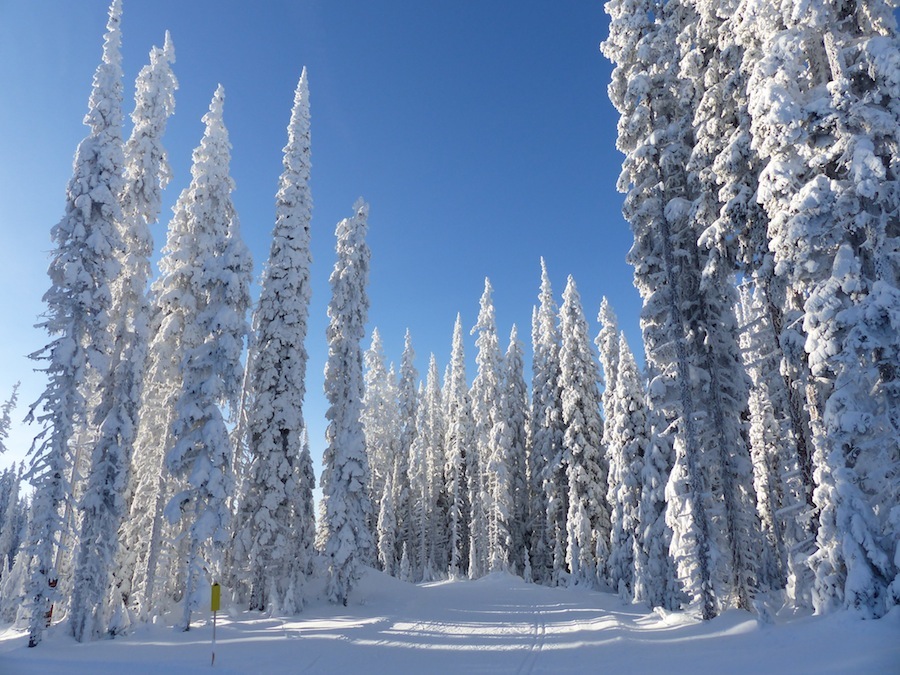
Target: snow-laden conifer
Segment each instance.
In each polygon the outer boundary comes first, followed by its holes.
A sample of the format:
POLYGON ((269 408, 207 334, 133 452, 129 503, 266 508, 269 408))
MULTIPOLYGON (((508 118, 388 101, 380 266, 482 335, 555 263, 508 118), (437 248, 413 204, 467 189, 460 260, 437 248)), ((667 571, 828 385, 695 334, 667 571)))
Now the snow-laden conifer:
POLYGON ((396 552, 397 515, 394 503, 394 491, 393 486, 394 472, 390 471, 385 477, 384 490, 378 505, 377 530, 377 540, 378 562, 381 569, 386 573, 393 576, 397 576, 399 567, 396 552))
POLYGON ((640 540, 640 507, 643 466, 650 442, 648 417, 641 378, 633 354, 622 332, 617 351, 619 356, 616 381, 613 391, 611 410, 607 412, 608 418, 606 443, 609 463, 607 501, 610 506, 610 552, 607 568, 610 585, 626 598, 633 598, 636 558, 644 545, 640 540))
POLYGON ((476 345, 478 352, 476 356, 477 372, 470 390, 474 436, 474 442, 468 463, 469 489, 471 507, 470 528, 470 553, 469 578, 479 578, 501 560, 500 542, 504 536, 500 528, 505 526, 499 519, 491 498, 493 486, 488 464, 497 442, 496 426, 500 416, 501 355, 499 349, 490 281, 485 278, 485 287, 481 298, 478 320, 470 333, 477 334, 476 345))
POLYGON ((865 292, 859 261, 849 244, 843 244, 836 255, 831 280, 821 285, 806 303, 805 325, 811 343, 817 346, 810 356, 813 375, 823 379, 833 379, 833 386, 824 408, 823 437, 815 436, 814 466, 817 486, 813 497, 820 508, 817 538, 818 549, 809 560, 815 574, 813 601, 816 612, 823 614, 843 605, 867 618, 877 618, 900 599, 893 596, 891 587, 896 571, 891 549, 897 536, 880 538, 879 511, 873 508, 873 496, 863 489, 883 481, 896 487, 898 479, 885 476, 890 467, 888 435, 892 433, 877 423, 884 414, 877 398, 870 398, 877 376, 872 365, 861 361, 859 345, 865 344, 867 324, 863 319, 858 296, 865 292), (867 468, 878 475, 866 475, 867 468))
POLYGON ((361 419, 363 384, 361 341, 364 337, 369 304, 366 288, 368 281, 370 252, 365 240, 367 228, 368 205, 360 199, 354 204, 354 215, 337 223, 337 260, 330 279, 332 294, 328 309, 329 323, 327 331, 329 354, 325 374, 325 391, 329 406, 326 416, 329 422, 326 434, 327 445, 323 461, 322 486, 327 535, 324 552, 328 563, 327 595, 332 602, 346 604, 360 573, 360 564, 374 554, 374 546, 368 524, 371 520, 372 506, 368 496, 369 470, 361 419))
POLYGON ((600 363, 602 368, 602 381, 604 388, 601 397, 601 404, 604 417, 604 443, 608 435, 607 429, 612 425, 615 392, 615 388, 618 377, 619 345, 620 340, 619 335, 618 320, 606 296, 602 297, 598 320, 601 325, 601 329, 595 341, 599 352, 600 363))
POLYGON ((265 609, 272 603, 283 608, 290 583, 296 596, 289 601, 294 606, 301 604, 297 583, 302 581, 305 570, 293 569, 298 565, 291 543, 310 527, 297 521, 298 492, 314 487, 297 484, 304 477, 300 464, 304 423, 303 410, 307 356, 305 345, 310 297, 310 227, 312 204, 310 189, 310 120, 307 75, 304 68, 296 89, 276 201, 276 218, 268 262, 263 274, 261 294, 254 318, 255 329, 248 366, 248 395, 252 405, 247 416, 247 439, 249 460, 236 533, 236 562, 248 566, 251 609, 265 609))
POLYGON ((415 355, 410 332, 407 328, 404 340, 404 348, 401 358, 398 387, 399 425, 399 443, 396 451, 393 482, 394 504, 397 515, 397 528, 396 553, 399 561, 402 555, 403 545, 409 543, 412 529, 410 518, 410 484, 409 463, 412 444, 416 435, 416 419, 418 403, 417 389, 419 376, 415 364, 415 355))
POLYGON ((528 525, 531 535, 529 546, 534 581, 545 583, 555 580, 565 563, 565 518, 568 494, 565 467, 562 461, 562 419, 559 377, 559 359, 560 339, 558 325, 558 312, 545 262, 542 258, 539 303, 533 314, 532 341, 533 347, 531 425, 531 441, 528 462, 529 485, 531 494, 528 525))
POLYGON ((427 555, 432 574, 440 573, 447 569, 449 557, 448 536, 449 512, 444 472, 446 459, 444 445, 446 434, 445 406, 443 401, 439 373, 436 358, 432 352, 429 361, 429 366, 424 394, 421 404, 425 406, 425 431, 427 493, 429 533, 427 555))
POLYGON ((203 120, 206 126, 202 141, 193 154, 192 183, 183 191, 175 207, 169 243, 165 269, 173 283, 169 290, 176 295, 187 320, 182 335, 183 358, 179 368, 181 386, 173 412, 172 433, 174 444, 166 451, 165 466, 180 486, 165 508, 168 521, 178 525, 187 550, 181 578, 182 614, 178 627, 188 631, 192 611, 199 606, 203 583, 222 579, 222 558, 230 533, 230 514, 227 503, 233 489, 232 462, 233 448, 226 424, 226 414, 237 412, 243 371, 240 358, 248 328, 246 314, 250 304, 249 285, 252 264, 248 250, 241 239, 238 220, 230 197, 235 185, 229 174, 230 144, 223 120, 224 90, 219 85, 203 120))
POLYGON ((510 558, 516 573, 523 572, 525 565, 524 557, 528 543, 526 539, 526 522, 528 510, 527 449, 527 437, 529 418, 528 392, 524 377, 524 367, 523 348, 518 336, 518 328, 513 325, 504 361, 505 368, 503 384, 503 410, 502 415, 504 422, 502 441, 508 460, 512 500, 512 505, 509 528, 511 543, 510 558))
POLYGON ((19 499, 16 508, 17 513, 11 529, 6 524, 1 537, 13 541, 8 550, 16 549, 16 554, 3 562, 3 566, 8 567, 0 580, 0 622, 13 623, 20 628, 27 611, 23 606, 28 578, 28 550, 21 545, 28 542, 31 519, 33 512, 25 497, 19 499))
POLYGON ((817 574, 813 600, 820 612, 843 604, 867 615, 879 615, 886 609, 884 592, 896 575, 896 566, 885 571, 881 558, 894 552, 871 543, 883 537, 896 543, 897 520, 883 496, 896 489, 883 474, 886 460, 883 434, 896 435, 897 416, 896 379, 896 321, 898 302, 896 263, 891 263, 896 237, 887 214, 897 212, 897 173, 891 160, 897 146, 897 109, 890 102, 896 98, 897 28, 886 2, 864 6, 845 4, 822 6, 821 11, 778 15, 766 35, 764 55, 756 64, 750 82, 753 92, 750 107, 756 147, 765 165, 760 177, 759 199, 767 211, 776 279, 790 289, 781 342, 805 347, 812 377, 804 384, 811 421, 816 490, 814 501, 822 513, 817 540, 819 551, 811 561, 817 574), (831 491, 845 480, 848 491, 860 489, 866 498, 829 501, 843 491, 831 491), (835 524, 836 511, 849 508, 838 522, 855 522, 849 534, 835 524), (870 392, 862 398, 851 395, 855 387, 870 392), (845 544, 849 557, 841 561, 845 544), (839 286, 843 291, 828 297, 839 286))
POLYGON ((366 438, 366 446, 370 470, 370 480, 369 493, 373 504, 379 504, 385 492, 388 479, 393 473, 397 450, 400 442, 401 422, 399 410, 398 391, 394 373, 387 368, 381 337, 376 327, 372 333, 371 347, 364 354, 364 377, 365 391, 363 403, 362 422, 366 438))
POLYGON ((746 412, 747 389, 734 338, 734 293, 724 268, 712 276, 702 274, 709 256, 698 249, 694 216, 697 187, 687 168, 691 151, 694 92, 679 72, 678 49, 696 17, 689 6, 680 1, 652 7, 650 3, 617 2, 606 5, 612 17, 610 37, 602 49, 617 64, 608 93, 621 114, 617 146, 625 155, 618 188, 627 193, 624 210, 636 237, 628 259, 635 268, 635 282, 643 298, 642 327, 651 379, 649 401, 658 439, 672 443, 676 458, 667 493, 667 521, 673 530, 671 551, 679 567, 679 576, 706 619, 714 616, 722 605, 733 603, 749 609, 755 587, 757 525, 752 504, 752 480, 746 436, 741 422, 746 412))
MULTIPOLYGON (((47 363, 48 386, 30 410, 27 419, 38 421, 43 427, 35 439, 28 477, 35 489, 29 547, 30 564, 28 585, 30 646, 36 646, 41 640, 45 626, 45 615, 57 598, 55 589, 58 574, 54 557, 63 527, 59 511, 71 494, 68 479, 75 430, 93 423, 86 403, 93 392, 84 391, 88 382, 101 383, 108 375, 112 350, 110 326, 113 299, 111 285, 119 271, 122 242, 118 228, 122 220, 121 195, 124 166, 122 131, 122 76, 120 53, 121 1, 113 0, 110 7, 101 63, 96 70, 85 123, 91 129, 76 151, 72 177, 67 185, 65 215, 51 231, 54 248, 48 272, 52 285, 43 298, 48 308, 41 326, 53 340, 31 356, 47 363)), ((76 607, 75 635, 83 635, 78 626, 94 609, 91 602, 105 591, 115 534, 107 530, 110 523, 95 521, 103 541, 91 554, 98 577, 83 591, 90 599, 76 607)), ((97 474, 115 466, 113 474, 121 468, 121 453, 114 447, 99 449, 93 460, 97 474)), ((94 498, 86 507, 105 510, 94 498)))
POLYGON ((314 497, 315 477, 309 443, 308 430, 304 425, 301 435, 300 451, 298 460, 294 465, 294 482, 296 487, 292 492, 291 536, 289 545, 290 557, 288 588, 284 595, 280 609, 287 614, 296 613, 303 609, 304 590, 307 580, 313 575, 314 567, 316 527, 314 497))
POLYGON ((18 381, 13 387, 9 398, 0 408, 0 456, 9 450, 6 444, 6 440, 8 437, 12 422, 11 415, 17 404, 18 398, 18 391, 20 384, 18 381))
POLYGON ((468 562, 470 508, 466 467, 467 456, 472 446, 472 427, 466 370, 461 318, 458 313, 454 327, 448 383, 445 384, 447 415, 445 445, 446 460, 444 470, 448 507, 448 573, 451 579, 465 573, 468 562))
POLYGON ((567 534, 566 557, 570 575, 569 582, 574 585, 595 584, 599 575, 605 575, 609 542, 610 523, 609 506, 606 501, 608 465, 601 439, 603 424, 600 413, 599 373, 588 333, 588 328, 574 280, 570 275, 563 297, 563 304, 560 309, 560 382, 564 432, 563 441, 569 494, 566 521, 567 534))
MULTIPOLYGON (((167 31, 163 48, 153 47, 150 52, 150 63, 142 68, 135 83, 135 107, 132 113, 133 130, 125 146, 125 179, 122 197, 124 254, 120 274, 113 288, 119 323, 117 381, 121 399, 122 445, 127 456, 128 478, 124 499, 126 508, 130 509, 139 474, 147 470, 146 456, 135 456, 134 449, 139 426, 139 414, 150 340, 151 306, 147 290, 152 273, 149 259, 153 252, 153 239, 150 228, 158 220, 161 208, 161 193, 170 180, 170 170, 162 140, 168 118, 174 111, 174 94, 178 84, 170 66, 175 62, 174 47, 167 31)), ((129 600, 134 569, 135 553, 146 533, 136 529, 131 518, 123 518, 119 534, 120 543, 114 571, 114 582, 124 603, 129 600)))
POLYGON ((428 462, 427 415, 424 384, 420 383, 417 396, 419 400, 416 415, 416 434, 411 446, 408 464, 409 484, 409 520, 410 526, 407 549, 409 556, 409 570, 413 581, 431 580, 434 571, 432 563, 428 557, 430 534, 430 517, 431 507, 429 491, 428 462))
POLYGON ((757 508, 764 537, 761 548, 760 571, 760 587, 785 588, 788 601, 795 606, 810 606, 811 573, 806 563, 814 542, 813 513, 806 500, 806 489, 801 470, 791 410, 791 398, 779 369, 782 356, 764 288, 741 285, 739 310, 742 356, 751 380, 749 405, 750 421, 749 434, 757 508))
POLYGON ((20 492, 21 472, 14 467, 8 467, 0 476, 0 581, 7 574, 20 548, 19 531, 18 525, 23 505, 20 499, 20 492))

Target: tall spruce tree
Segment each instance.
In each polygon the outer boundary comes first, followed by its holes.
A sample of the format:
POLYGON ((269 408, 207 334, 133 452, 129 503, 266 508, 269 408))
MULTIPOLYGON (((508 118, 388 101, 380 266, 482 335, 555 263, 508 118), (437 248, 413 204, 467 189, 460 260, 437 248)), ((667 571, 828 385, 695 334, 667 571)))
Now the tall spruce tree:
POLYGON ((371 345, 364 355, 364 377, 365 391, 363 403, 362 422, 366 439, 366 447, 370 470, 370 480, 369 493, 372 504, 379 504, 385 492, 388 478, 393 472, 400 432, 400 418, 398 405, 398 394, 395 377, 387 368, 381 337, 376 327, 372 333, 371 345))
POLYGON ((468 491, 467 456, 472 446, 472 425, 469 402, 461 318, 458 313, 454 326, 450 364, 449 379, 445 386, 447 413, 445 445, 446 460, 444 469, 448 506, 448 547, 449 551, 448 572, 451 579, 465 573, 468 561, 470 503, 468 491))
POLYGON ((224 550, 231 533, 230 512, 226 503, 233 490, 232 462, 233 448, 226 424, 226 415, 237 412, 243 372, 240 358, 248 328, 246 317, 250 302, 249 287, 252 262, 240 235, 238 220, 230 197, 235 185, 229 174, 230 145, 223 119, 224 89, 219 85, 203 118, 206 126, 202 140, 193 155, 192 180, 176 202, 171 230, 179 234, 173 242, 170 274, 189 322, 182 333, 184 356, 179 369, 181 385, 173 413, 172 434, 174 442, 165 455, 165 466, 181 487, 165 507, 169 522, 179 525, 187 550, 181 578, 182 614, 178 627, 188 631, 192 611, 199 606, 201 582, 221 579, 224 550))
POLYGON ((410 578, 416 582, 432 580, 433 566, 429 558, 430 524, 431 507, 429 490, 428 461, 427 416, 424 384, 420 383, 417 396, 419 400, 416 417, 416 435, 411 446, 408 464, 409 482, 409 518, 410 528, 407 548, 410 578))
POLYGON ((731 603, 749 609, 755 586, 757 536, 748 445, 742 422, 747 406, 747 389, 734 338, 733 292, 724 269, 717 275, 703 275, 708 255, 698 250, 695 211, 698 190, 688 167, 694 140, 691 133, 695 92, 679 71, 679 43, 696 17, 689 4, 673 2, 657 6, 647 3, 621 2, 606 5, 612 17, 610 38, 603 45, 604 52, 617 64, 609 93, 621 115, 617 147, 626 155, 618 188, 627 193, 624 210, 636 237, 628 259, 635 268, 635 281, 643 298, 642 327, 651 375, 650 406, 662 413, 654 416, 658 439, 671 442, 676 457, 667 492, 667 520, 674 533, 671 546, 682 582, 706 619, 731 603))
POLYGON ((820 512, 816 553, 810 561, 816 573, 813 600, 818 612, 845 605, 869 616, 879 616, 894 601, 889 589, 897 567, 885 562, 895 545, 878 545, 883 537, 898 539, 882 495, 891 490, 883 472, 889 451, 882 440, 896 421, 896 371, 896 341, 886 336, 896 335, 897 275, 888 252, 895 249, 896 234, 885 215, 896 211, 896 173, 890 160, 896 147, 897 112, 889 102, 898 85, 889 74, 897 53, 896 22, 885 2, 862 6, 840 3, 802 14, 759 14, 759 22, 772 17, 764 34, 764 55, 756 62, 750 81, 752 95, 749 107, 756 148, 764 165, 760 175, 759 198, 769 217, 770 248, 773 254, 775 288, 788 288, 781 342, 808 357, 809 376, 794 385, 802 387, 810 414, 812 460, 816 489, 812 499, 820 512), (853 390, 870 392, 859 398, 853 390))
MULTIPOLYGON (((39 422, 43 427, 34 440, 28 477, 35 489, 29 544, 30 567, 27 593, 30 610, 29 647, 40 643, 53 602, 60 600, 55 591, 58 578, 54 554, 64 526, 59 511, 70 495, 69 476, 75 431, 94 422, 87 403, 93 392, 85 391, 88 382, 100 383, 105 394, 109 389, 111 339, 112 283, 120 268, 122 208, 119 199, 123 182, 124 160, 122 133, 122 77, 120 50, 121 0, 114 0, 110 6, 101 64, 96 69, 85 123, 91 129, 76 151, 72 177, 67 185, 65 215, 50 233, 55 246, 48 272, 52 285, 42 298, 47 305, 45 320, 40 324, 54 339, 31 357, 47 362, 48 387, 31 407, 26 420, 39 422)), ((123 459, 116 444, 101 443, 92 456, 94 483, 85 508, 89 511, 82 570, 93 569, 97 575, 81 593, 85 602, 77 601, 73 632, 78 638, 94 629, 80 630, 94 613, 93 601, 105 592, 115 535, 117 504, 123 459), (107 509, 97 489, 101 474, 111 472, 112 510, 107 509)))
POLYGON ((523 348, 518 336, 518 330, 514 323, 511 331, 509 343, 504 360, 505 369, 503 384, 503 411, 502 416, 505 422, 503 438, 503 442, 508 458, 512 500, 512 505, 509 529, 511 541, 511 562, 516 573, 524 573, 526 551, 528 544, 526 533, 526 524, 529 502, 527 471, 527 438, 529 418, 528 391, 524 376, 524 363, 523 348))
POLYGON ((360 575, 360 564, 375 552, 368 524, 371 520, 372 506, 368 496, 369 470, 365 449, 365 438, 361 421, 363 382, 361 341, 364 337, 369 304, 366 288, 368 283, 370 252, 365 240, 367 229, 368 205, 360 199, 354 205, 354 215, 338 223, 336 230, 337 261, 331 276, 332 296, 328 309, 329 321, 327 332, 329 354, 325 374, 325 391, 329 406, 326 416, 329 422, 326 434, 327 447, 323 459, 322 487, 327 536, 324 553, 328 562, 327 595, 332 602, 346 605, 350 594, 360 575))
POLYGON ((563 297, 563 304, 560 309, 560 383, 564 431, 563 442, 569 494, 566 521, 567 543, 566 552, 570 583, 574 585, 596 585, 599 578, 604 578, 609 549, 610 515, 606 500, 608 465, 601 439, 603 424, 600 412, 599 375, 588 333, 588 328, 574 280, 570 275, 563 297))
POLYGON ((435 356, 432 352, 429 361, 429 367, 423 401, 426 412, 425 423, 425 434, 428 519, 429 535, 427 545, 427 556, 432 576, 442 572, 447 569, 449 557, 447 530, 449 522, 447 496, 444 473, 445 461, 445 450, 444 445, 446 430, 445 407, 443 403, 439 372, 435 356))
POLYGON ((410 539, 412 528, 410 517, 410 486, 409 463, 412 444, 416 435, 416 420, 418 404, 417 384, 419 376, 415 364, 415 355, 410 332, 407 328, 404 340, 404 348, 401 358, 398 387, 398 397, 400 436, 395 458, 393 486, 394 504, 397 514, 396 556, 399 561, 402 557, 405 545, 408 549, 411 545, 410 539))
POLYGON ((486 278, 477 322, 470 333, 479 333, 475 343, 478 350, 476 357, 477 373, 470 390, 474 434, 474 441, 468 464, 469 490, 471 508, 470 527, 470 551, 469 578, 477 578, 494 569, 492 561, 500 561, 502 554, 499 547, 503 534, 500 528, 505 526, 500 522, 491 497, 494 487, 488 465, 497 441, 497 432, 495 427, 498 423, 500 411, 501 355, 499 349, 490 281, 486 278))
MULTIPOLYGON (((118 386, 123 394, 121 414, 129 426, 123 430, 122 441, 129 471, 124 499, 126 510, 130 511, 139 474, 147 470, 144 456, 134 454, 140 420, 139 416, 149 349, 152 309, 147 290, 152 273, 150 259, 153 252, 153 238, 149 228, 158 221, 161 209, 161 193, 170 180, 170 170, 162 140, 168 118, 174 111, 174 94, 178 84, 171 67, 175 60, 174 47, 167 31, 163 48, 153 47, 150 52, 150 63, 142 68, 136 80, 132 133, 125 145, 125 180, 122 198, 124 221, 123 236, 125 248, 121 271, 113 290, 115 304, 118 309, 121 333, 117 340, 120 353, 118 386)), ((118 536, 120 542, 113 574, 117 593, 113 610, 118 612, 118 604, 129 602, 135 565, 135 553, 146 533, 135 528, 132 518, 123 518, 118 536)), ((110 631, 122 628, 110 626, 110 631)))
POLYGON ((641 541, 640 518, 643 468, 650 444, 649 423, 641 379, 634 357, 623 333, 619 336, 617 374, 611 402, 611 409, 607 411, 606 438, 609 468, 608 475, 607 501, 610 506, 610 551, 607 574, 610 585, 626 598, 634 598, 636 560, 645 544, 641 541))
POLYGON ((305 477, 300 465, 304 427, 303 407, 308 356, 305 346, 311 293, 310 274, 310 228, 312 205, 310 189, 310 117, 307 73, 304 67, 296 89, 276 201, 276 219, 268 262, 264 271, 247 374, 249 399, 252 403, 247 420, 249 462, 236 533, 236 562, 247 566, 251 609, 264 609, 272 605, 281 607, 287 602, 302 607, 301 586, 305 570, 294 568, 304 561, 296 559, 291 542, 309 530, 308 523, 297 522, 298 493, 313 488, 296 482, 305 477), (288 600, 289 589, 295 596, 288 600))
POLYGON ((531 499, 529 512, 530 546, 530 559, 534 580, 540 583, 555 582, 565 563, 565 518, 568 494, 562 451, 563 428, 559 363, 560 338, 558 326, 558 312, 545 262, 542 258, 539 306, 534 311, 532 332, 533 360, 531 438, 528 466, 531 499))

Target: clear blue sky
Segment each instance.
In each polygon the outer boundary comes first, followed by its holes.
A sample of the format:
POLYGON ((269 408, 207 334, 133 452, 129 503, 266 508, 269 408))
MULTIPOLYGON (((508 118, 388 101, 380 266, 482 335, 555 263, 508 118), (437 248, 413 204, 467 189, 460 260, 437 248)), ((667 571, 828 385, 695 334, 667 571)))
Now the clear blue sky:
MULTIPOLYGON (((640 353, 638 321, 639 300, 624 258, 632 240, 615 186, 622 156, 614 149, 617 115, 605 95, 611 67, 597 48, 608 32, 601 0, 527 1, 372 0, 124 0, 123 54, 126 83, 126 114, 132 110, 134 78, 168 28, 175 44, 180 87, 166 139, 174 174, 154 238, 161 249, 172 204, 189 181, 190 156, 202 133, 201 117, 218 82, 226 89, 225 119, 233 146, 234 200, 258 275, 267 256, 274 215, 274 198, 294 89, 302 67, 308 67, 312 110, 313 278, 306 415, 316 461, 324 446, 323 378, 328 277, 334 262, 334 227, 360 195, 370 203, 370 325, 381 329, 388 358, 399 363, 405 329, 411 329, 422 375, 433 350, 443 374, 457 311, 467 330, 475 323, 485 275, 492 280, 500 335, 504 350, 511 325, 517 323, 530 360, 530 318, 538 291, 541 255, 546 259, 558 298, 570 273, 576 279, 594 335, 601 296, 608 295, 633 348, 640 353)), ((61 218, 75 148, 87 130, 82 124, 106 21, 107 0, 0 0, 0 273, 4 290, 0 298, 0 398, 5 400, 15 380, 23 380, 17 423, 45 385, 25 355, 47 343, 47 335, 32 328, 43 308, 51 227, 61 218)), ((16 426, 9 441, 15 457, 0 458, 0 467, 23 456, 37 428, 16 426)), ((474 338, 466 340, 470 381, 474 373, 474 338)))

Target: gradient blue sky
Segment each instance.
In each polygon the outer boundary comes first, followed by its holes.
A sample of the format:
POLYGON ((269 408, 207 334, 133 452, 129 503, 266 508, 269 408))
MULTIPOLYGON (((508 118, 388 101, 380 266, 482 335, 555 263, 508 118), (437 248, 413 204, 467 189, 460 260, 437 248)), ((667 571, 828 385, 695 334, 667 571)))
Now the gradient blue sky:
MULTIPOLYGON (((617 115, 605 95, 611 67, 597 48, 608 32, 601 0, 528 1, 370 0, 124 0, 123 45, 127 112, 132 111, 134 78, 168 28, 175 44, 180 89, 165 141, 174 173, 154 239, 161 249, 172 204, 189 181, 190 157, 202 134, 201 117, 218 82, 226 88, 225 118, 233 146, 234 200, 258 275, 267 256, 274 215, 274 198, 294 89, 302 67, 308 67, 312 108, 313 278, 306 415, 316 462, 324 446, 323 378, 328 277, 334 262, 334 227, 360 195, 370 203, 370 325, 381 329, 388 358, 399 363, 406 327, 412 332, 419 370, 424 376, 430 351, 436 354, 442 374, 448 359, 453 322, 460 311, 466 330, 475 323, 485 275, 492 281, 502 347, 516 322, 530 362, 530 318, 538 291, 541 255, 546 259, 557 298, 571 273, 576 279, 594 336, 601 296, 608 295, 633 348, 640 352, 638 322, 639 300, 624 258, 632 240, 615 187, 621 157, 614 147, 617 115)), ((12 457, 0 457, 0 467, 22 457, 37 429, 17 424, 45 384, 26 355, 47 343, 47 335, 32 328, 43 308, 50 229, 61 216, 74 150, 87 130, 82 124, 106 21, 107 0, 0 0, 0 280, 5 291, 0 298, 0 399, 6 399, 15 380, 24 383, 10 444, 12 457)), ((467 339, 470 381, 474 373, 474 338, 467 339)))

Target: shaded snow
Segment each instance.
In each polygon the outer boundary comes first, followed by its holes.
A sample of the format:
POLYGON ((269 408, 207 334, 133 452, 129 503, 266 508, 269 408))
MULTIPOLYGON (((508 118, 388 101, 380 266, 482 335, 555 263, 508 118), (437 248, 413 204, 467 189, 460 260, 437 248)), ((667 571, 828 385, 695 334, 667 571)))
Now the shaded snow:
MULTIPOLYGON (((300 616, 283 620, 265 617, 255 612, 219 613, 215 672, 224 673, 513 673, 679 673, 886 673, 897 672, 900 661, 900 616, 898 609, 879 621, 861 621, 843 613, 825 617, 777 618, 775 626, 761 626, 746 612, 734 610, 706 623, 683 613, 655 612, 627 604, 610 594, 536 586, 505 574, 493 574, 478 581, 441 582, 412 586, 368 569, 346 608, 313 601, 300 616)), ((144 626, 128 637, 78 645, 59 625, 50 630, 39 648, 27 649, 27 635, 8 629, 0 633, 0 672, 5 675, 61 673, 100 675, 126 672, 130 675, 195 673, 210 667, 211 622, 201 622, 186 634, 161 626, 144 626)))

